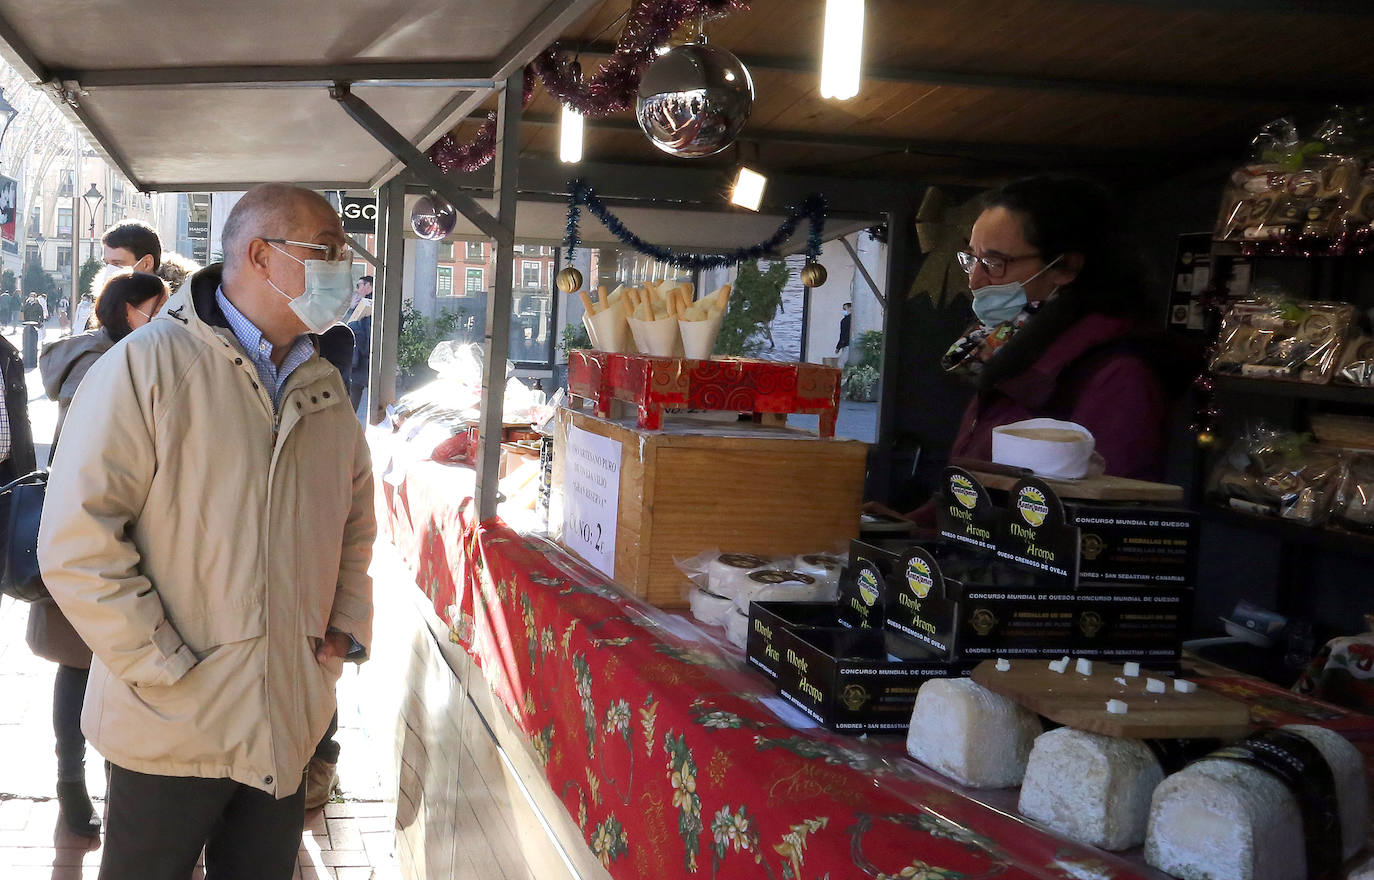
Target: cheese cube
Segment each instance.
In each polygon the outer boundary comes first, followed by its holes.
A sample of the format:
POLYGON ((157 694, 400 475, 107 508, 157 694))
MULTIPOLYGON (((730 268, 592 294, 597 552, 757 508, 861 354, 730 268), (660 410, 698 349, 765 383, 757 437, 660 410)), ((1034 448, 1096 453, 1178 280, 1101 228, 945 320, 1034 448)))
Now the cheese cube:
MULTIPOLYGON (((1144 855, 1149 864, 1177 877, 1225 877, 1240 880, 1283 880, 1307 876, 1301 814, 1296 799, 1282 782, 1261 769, 1227 759, 1201 759, 1173 775, 1157 788, 1151 807, 1144 855)), ((1290 725, 1283 728, 1306 738, 1322 753, 1334 777, 1341 827, 1344 857, 1348 859, 1361 849, 1367 821, 1367 793, 1362 759, 1355 747, 1335 732, 1311 725, 1290 725)))
POLYGON ((1062 658, 1062 659, 1049 662, 1048 666, 1051 671, 1061 674, 1064 674, 1066 670, 1068 662, 1068 658, 1062 658))
POLYGON ((1003 658, 997 658, 995 665, 995 670, 1002 672, 1009 671, 1011 667, 1010 661, 1003 658))
POLYGON ((1117 684, 1124 687, 1128 685, 1128 683, 1125 678, 1121 677, 1116 677, 1112 680, 1117 684))
POLYGON ((1128 714, 1128 704, 1122 700, 1112 699, 1107 702, 1106 710, 1110 714, 1128 714))
POLYGON ((1079 658, 1076 662, 1076 672, 1083 675, 1091 675, 1093 670, 1093 663, 1091 660, 1084 658, 1079 658))
POLYGON ((1109 850, 1120 850, 1139 845, 1145 837, 1152 793, 1165 777, 1158 761, 1143 741, 1105 736, 1065 727, 1042 734, 1034 743, 1017 807, 1023 815, 1041 822, 1075 840, 1109 850))
POLYGON ((1195 682, 1177 678, 1174 682, 1175 691, 1186 694, 1196 692, 1198 687, 1195 682))
POLYGON ((1146 692, 1160 694, 1167 692, 1167 685, 1163 680, 1152 678, 1147 678, 1146 685, 1146 692))
POLYGON ((1123 674, 1127 677, 1138 677, 1140 674, 1140 664, 1137 662, 1126 662, 1123 667, 1123 674))
POLYGON ((918 691, 907 740, 907 751, 913 758, 967 786, 978 788, 1003 788, 1015 786, 1021 782, 1033 743, 1043 728, 1036 714, 968 679, 954 678, 927 681, 918 691))

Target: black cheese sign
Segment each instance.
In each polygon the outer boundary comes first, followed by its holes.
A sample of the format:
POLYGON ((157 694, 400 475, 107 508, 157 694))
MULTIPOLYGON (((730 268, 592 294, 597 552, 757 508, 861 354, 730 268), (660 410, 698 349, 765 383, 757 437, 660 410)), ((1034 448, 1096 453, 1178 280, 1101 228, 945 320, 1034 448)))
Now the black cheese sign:
POLYGON ((982 550, 994 551, 999 525, 1000 516, 987 491, 968 471, 953 466, 945 468, 937 505, 937 523, 941 536, 982 550))
POLYGON ((1080 529, 1066 524, 1063 504, 1045 482, 1034 478, 1026 478, 1017 482, 1009 492, 997 542, 997 556, 1030 567, 1064 580, 1071 588, 1077 581, 1080 551, 1080 529))

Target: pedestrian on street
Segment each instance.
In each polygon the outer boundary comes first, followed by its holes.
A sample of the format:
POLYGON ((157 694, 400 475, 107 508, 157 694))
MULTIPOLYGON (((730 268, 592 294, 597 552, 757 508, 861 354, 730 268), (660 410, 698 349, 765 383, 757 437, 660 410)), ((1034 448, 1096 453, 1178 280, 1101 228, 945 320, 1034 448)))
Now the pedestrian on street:
POLYGON ((835 351, 836 364, 842 367, 846 363, 851 340, 852 312, 852 303, 847 302, 842 305, 843 314, 839 327, 839 335, 835 351))
POLYGON ((304 822, 304 770, 335 709, 334 690, 345 659, 364 660, 371 637, 371 583, 367 573, 375 531, 369 451, 337 368, 320 357, 316 338, 343 317, 352 295, 351 254, 334 208, 312 191, 278 183, 254 187, 233 207, 223 230, 225 262, 202 269, 149 325, 119 342, 90 369, 70 407, 71 424, 54 463, 39 537, 39 559, 49 590, 94 654, 81 728, 112 766, 101 880, 185 880, 204 849, 207 880, 284 880, 293 876, 304 822))
MULTIPOLYGON (((53 721, 58 763, 57 796, 64 824, 77 836, 98 837, 101 823, 91 802, 86 784, 85 765, 86 740, 81 731, 81 718, 92 653, 51 598, 31 603, 26 638, 33 654, 58 664, 53 693, 53 721)), ((44 347, 39 365, 47 396, 58 401, 58 418, 48 460, 55 454, 68 408, 87 371, 114 343, 149 321, 168 297, 166 287, 155 275, 125 272, 105 283, 99 303, 99 328, 57 340, 44 347)))

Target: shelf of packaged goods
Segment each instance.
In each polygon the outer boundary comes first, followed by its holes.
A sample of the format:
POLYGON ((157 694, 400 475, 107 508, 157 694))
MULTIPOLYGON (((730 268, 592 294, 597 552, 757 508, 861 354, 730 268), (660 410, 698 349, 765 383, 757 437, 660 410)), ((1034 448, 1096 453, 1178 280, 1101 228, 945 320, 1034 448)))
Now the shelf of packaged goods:
POLYGON ((1324 385, 1268 379, 1217 375, 1214 380, 1217 391, 1279 397, 1327 401, 1374 406, 1374 388, 1359 386, 1336 384, 1324 385))
POLYGON ((1241 512, 1218 504, 1209 503, 1203 508, 1204 518, 1209 521, 1259 532, 1277 538, 1283 542, 1316 547, 1323 550, 1347 553, 1352 555, 1374 557, 1374 536, 1300 524, 1280 519, 1241 512))

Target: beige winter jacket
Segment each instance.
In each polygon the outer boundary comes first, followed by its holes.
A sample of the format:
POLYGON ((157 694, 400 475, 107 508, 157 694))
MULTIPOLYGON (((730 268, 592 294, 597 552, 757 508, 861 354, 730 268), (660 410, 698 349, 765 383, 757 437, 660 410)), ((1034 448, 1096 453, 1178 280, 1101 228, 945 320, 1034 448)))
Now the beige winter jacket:
POLYGON ((290 374, 279 414, 214 302, 218 266, 200 272, 149 326, 119 342, 90 370, 75 397, 47 492, 38 553, 46 585, 95 655, 81 725, 87 737, 104 756, 121 767, 150 774, 234 779, 282 798, 292 795, 334 709, 334 687, 343 662, 317 663, 315 649, 330 627, 350 634, 365 648, 370 641, 371 583, 367 573, 375 531, 370 464, 365 441, 338 371, 317 355, 290 374))

